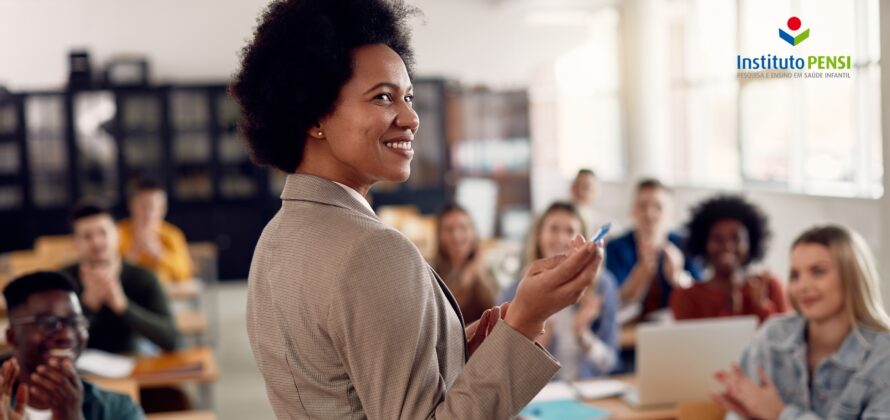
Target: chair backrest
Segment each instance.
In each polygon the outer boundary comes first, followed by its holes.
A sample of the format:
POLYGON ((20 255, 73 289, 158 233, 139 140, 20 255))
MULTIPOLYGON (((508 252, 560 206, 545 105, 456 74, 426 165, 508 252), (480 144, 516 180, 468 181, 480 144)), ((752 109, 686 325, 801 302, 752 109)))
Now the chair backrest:
POLYGON ((33 251, 27 250, 25 251, 15 251, 10 253, 9 258, 9 274, 10 278, 14 278, 30 272, 41 270, 54 270, 60 267, 57 262, 50 258, 46 258, 33 251))
POLYGON ((205 280, 210 280, 207 276, 214 276, 216 271, 212 269, 217 265, 218 249, 215 243, 211 242, 192 242, 188 244, 188 251, 192 260, 194 275, 202 277, 205 280))
POLYGON ((79 258, 71 235, 53 235, 51 236, 44 236, 38 237, 35 241, 35 245, 34 249, 36 253, 42 257, 50 259, 57 262, 62 265, 73 263, 79 258))
POLYGON ((699 402, 685 402, 677 404, 677 420, 723 420, 727 412, 714 401, 701 401, 699 402))

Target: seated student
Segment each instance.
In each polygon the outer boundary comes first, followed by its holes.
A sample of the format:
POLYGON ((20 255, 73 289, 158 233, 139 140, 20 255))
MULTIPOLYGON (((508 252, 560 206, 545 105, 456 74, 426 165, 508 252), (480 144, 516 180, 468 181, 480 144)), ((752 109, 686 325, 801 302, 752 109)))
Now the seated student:
POLYGON ((757 315, 761 322, 771 315, 788 311, 782 284, 769 272, 757 273, 748 272, 748 268, 763 257, 770 234, 766 216, 753 204, 738 196, 719 196, 703 202, 694 209, 692 217, 687 226, 688 232, 687 253, 690 258, 703 258, 709 268, 710 277, 690 288, 675 290, 671 298, 671 307, 676 320, 743 315, 757 315))
POLYGON ((713 397, 725 408, 745 418, 774 419, 885 419, 890 411, 890 319, 884 309, 879 286, 879 280, 872 255, 864 241, 859 235, 843 227, 830 225, 809 229, 794 241, 791 251, 791 267, 788 288, 789 299, 796 312, 792 315, 772 317, 767 321, 741 356, 740 366, 733 365, 729 371, 719 371, 716 375, 726 388, 725 392, 713 397))
POLYGON ((192 265, 185 236, 180 229, 164 220, 167 209, 167 195, 158 183, 141 179, 129 201, 130 219, 121 221, 118 225, 120 237, 120 253, 130 262, 153 271, 162 282, 175 282, 189 280, 193 276, 192 265))
POLYGON ((572 203, 576 208, 584 221, 587 231, 583 233, 586 238, 591 238, 602 224, 611 223, 616 232, 617 220, 609 217, 601 212, 596 206, 599 187, 596 175, 591 169, 580 169, 577 173, 571 185, 571 199, 572 203))
MULTIPOLYGON (((606 270, 602 270, 596 279, 591 279, 593 287, 582 298, 578 304, 566 308, 552 316, 546 323, 544 334, 537 341, 552 353, 563 365, 556 377, 563 380, 575 380, 608 374, 618 366, 618 326, 617 322, 618 296, 617 287, 611 274, 606 270)), ((565 253, 571 240, 586 230, 583 221, 573 204, 556 201, 539 218, 530 231, 526 254, 526 261, 533 261, 543 258, 548 258, 565 253)), ((499 300, 505 302, 512 299, 516 292, 518 282, 502 292, 499 300)))
POLYGON ((85 203, 76 207, 72 214, 73 234, 75 246, 79 255, 79 262, 62 270, 74 279, 81 289, 80 298, 86 315, 90 322, 90 335, 88 347, 115 353, 138 353, 138 338, 144 337, 165 351, 175 349, 179 340, 179 335, 172 316, 165 293, 156 277, 149 271, 121 260, 118 251, 118 236, 112 217, 103 207, 93 204, 85 203))
POLYGON ((144 419, 143 411, 130 397, 106 391, 80 378, 73 366, 87 341, 87 323, 76 295, 76 285, 68 276, 55 272, 35 272, 13 280, 3 290, 10 320, 6 334, 7 342, 13 347, 13 357, 3 363, 0 379, 0 418, 4 419, 117 420, 144 419))
POLYGON ((482 256, 479 250, 479 241, 472 221, 465 209, 455 204, 448 204, 437 216, 438 241, 434 267, 458 303, 464 320, 468 324, 479 319, 484 311, 494 305, 495 293, 490 286, 485 283, 482 277, 482 256))
POLYGON ((652 313, 667 308, 671 292, 675 289, 688 287, 700 278, 700 271, 694 262, 686 258, 681 250, 682 238, 679 234, 668 230, 667 225, 672 203, 670 192, 665 186, 655 179, 647 179, 638 183, 632 207, 632 215, 636 226, 622 236, 610 240, 606 245, 606 267, 614 276, 620 288, 620 297, 623 306, 639 306, 639 320, 644 320, 652 313))

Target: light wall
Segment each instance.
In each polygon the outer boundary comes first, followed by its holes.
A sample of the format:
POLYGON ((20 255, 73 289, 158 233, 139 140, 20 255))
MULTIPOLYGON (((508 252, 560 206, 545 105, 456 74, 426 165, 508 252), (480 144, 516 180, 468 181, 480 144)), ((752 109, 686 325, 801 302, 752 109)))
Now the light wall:
MULTIPOLYGON (((0 7, 3 23, 0 28, 0 84, 16 90, 61 88, 67 79, 67 55, 72 48, 87 47, 91 53, 94 68, 100 68, 112 55, 126 53, 137 54, 149 57, 155 82, 225 80, 235 72, 239 52, 251 35, 259 12, 268 4, 268 0, 158 0, 150 2, 135 0, 1 0, 0 7)), ((414 45, 417 57, 417 73, 426 76, 443 76, 467 83, 506 87, 527 85, 537 66, 551 61, 578 43, 586 34, 581 26, 565 27, 527 23, 524 8, 504 7, 502 2, 479 0, 410 0, 424 12, 414 22, 414 45)))

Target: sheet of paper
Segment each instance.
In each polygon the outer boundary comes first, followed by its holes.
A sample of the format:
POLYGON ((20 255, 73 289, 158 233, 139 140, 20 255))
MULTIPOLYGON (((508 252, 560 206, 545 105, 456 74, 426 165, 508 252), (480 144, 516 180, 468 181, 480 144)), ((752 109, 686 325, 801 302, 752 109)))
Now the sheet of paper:
POLYGON ((123 378, 131 375, 135 366, 135 360, 131 357, 118 355, 92 349, 83 351, 76 363, 76 368, 80 371, 110 378, 123 378))
POLYGON ((623 382, 615 380, 603 379, 575 383, 574 386, 581 398, 585 400, 592 400, 610 397, 623 394, 629 387, 629 385, 623 382))
POLYGON ((532 402, 539 402, 555 400, 577 399, 578 393, 572 385, 566 382, 560 381, 549 382, 533 399, 532 402))

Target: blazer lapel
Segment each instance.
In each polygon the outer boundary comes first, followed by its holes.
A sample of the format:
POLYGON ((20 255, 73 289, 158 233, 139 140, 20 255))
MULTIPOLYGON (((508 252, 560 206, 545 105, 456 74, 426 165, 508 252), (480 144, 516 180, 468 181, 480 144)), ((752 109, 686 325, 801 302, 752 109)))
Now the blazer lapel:
POLYGON ((439 287, 445 296, 458 318, 461 324, 463 336, 464 350, 465 360, 468 360, 468 350, 466 345, 467 341, 466 333, 465 329, 466 325, 456 300, 450 292, 444 282, 432 267, 428 265, 428 268, 436 280, 439 287))

